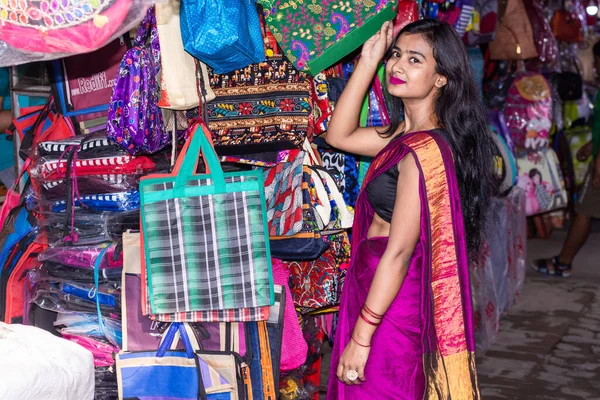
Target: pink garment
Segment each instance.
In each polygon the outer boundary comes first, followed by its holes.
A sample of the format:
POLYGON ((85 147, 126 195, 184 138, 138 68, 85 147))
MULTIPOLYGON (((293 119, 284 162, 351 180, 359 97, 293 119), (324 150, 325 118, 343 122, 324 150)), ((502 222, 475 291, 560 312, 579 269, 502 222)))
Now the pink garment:
POLYGON ((299 367, 305 363, 308 352, 308 346, 303 336, 298 320, 291 292, 288 285, 290 273, 283 265, 282 261, 277 259, 272 259, 272 264, 274 284, 284 286, 286 291, 284 316, 283 335, 281 353, 281 371, 284 372, 293 370, 299 367))

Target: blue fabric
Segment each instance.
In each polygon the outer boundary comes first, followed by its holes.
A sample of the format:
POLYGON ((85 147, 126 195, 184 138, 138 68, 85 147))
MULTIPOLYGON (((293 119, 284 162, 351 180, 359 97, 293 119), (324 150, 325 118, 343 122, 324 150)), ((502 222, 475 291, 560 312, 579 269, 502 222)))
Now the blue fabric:
POLYGON ((24 207, 19 213, 14 223, 14 231, 10 234, 8 236, 5 242, 0 253, 0 270, 4 266, 10 253, 13 246, 17 243, 30 232, 33 228, 29 222, 28 217, 27 211, 24 207))
POLYGON ((252 385, 252 391, 254 400, 264 400, 264 396, 261 361, 260 342, 258 330, 258 324, 255 322, 246 322, 250 344, 246 344, 250 346, 252 354, 252 360, 250 364, 250 373, 252 385))
POLYGON ((13 141, 9 140, 9 136, 5 133, 3 131, 0 135, 0 171, 1 171, 14 166, 14 154, 13 141))
POLYGON ((5 110, 11 110, 10 92, 9 67, 0 68, 0 97, 3 98, 2 109, 5 110))
POLYGON ((250 64, 262 62, 265 58, 263 38, 255 1, 251 0, 181 0, 180 25, 185 50, 195 57, 213 68, 214 72, 218 74, 229 72, 246 67, 250 64))
POLYGON ((181 323, 173 323, 169 328, 158 352, 140 352, 119 354, 117 360, 117 367, 120 372, 120 384, 123 394, 123 398, 145 398, 177 400, 198 399, 199 386, 198 371, 195 362, 188 365, 175 365, 171 360, 180 358, 187 359, 193 358, 193 352, 186 332, 181 323), (173 344, 176 330, 179 332, 186 348, 186 352, 166 350, 173 344), (138 359, 147 365, 139 365, 123 366, 122 360, 138 359))

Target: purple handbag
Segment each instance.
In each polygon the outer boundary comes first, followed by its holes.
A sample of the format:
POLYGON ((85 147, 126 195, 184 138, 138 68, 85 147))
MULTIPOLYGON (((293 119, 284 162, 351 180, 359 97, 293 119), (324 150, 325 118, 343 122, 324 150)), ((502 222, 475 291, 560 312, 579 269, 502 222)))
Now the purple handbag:
POLYGON ((166 131, 162 113, 158 105, 160 94, 159 80, 157 78, 160 66, 160 49, 154 7, 148 10, 138 29, 134 43, 134 47, 127 51, 121 62, 110 104, 108 115, 107 136, 120 145, 129 153, 133 155, 148 153, 154 153, 168 146, 172 142, 171 134, 166 131))

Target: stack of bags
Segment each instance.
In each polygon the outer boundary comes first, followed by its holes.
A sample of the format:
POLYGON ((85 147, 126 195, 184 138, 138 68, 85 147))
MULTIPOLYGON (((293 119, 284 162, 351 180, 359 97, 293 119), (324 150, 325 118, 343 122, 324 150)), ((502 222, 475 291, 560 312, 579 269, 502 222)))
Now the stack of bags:
POLYGON ((37 234, 35 241, 47 248, 37 256, 38 264, 28 270, 25 281, 29 297, 24 314, 26 322, 51 330, 52 328, 64 338, 79 344, 92 352, 95 366, 99 368, 96 374, 107 375, 104 369, 114 364, 113 354, 119 351, 122 345, 121 306, 121 282, 123 262, 121 236, 126 229, 139 229, 139 178, 146 173, 167 170, 169 166, 168 156, 163 153, 150 157, 129 155, 119 146, 107 139, 105 131, 85 136, 76 136, 60 140, 40 142, 33 153, 34 159, 29 169, 32 183, 26 192, 25 203, 30 213, 36 215, 34 229, 37 234))

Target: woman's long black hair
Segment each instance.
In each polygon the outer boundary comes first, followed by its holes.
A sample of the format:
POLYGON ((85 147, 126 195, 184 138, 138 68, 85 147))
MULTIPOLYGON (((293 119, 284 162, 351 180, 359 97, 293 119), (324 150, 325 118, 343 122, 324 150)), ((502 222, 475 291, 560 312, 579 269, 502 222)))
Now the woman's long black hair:
MULTIPOLYGON (((440 90, 434 106, 435 114, 453 152, 462 205, 466 233, 467 245, 470 256, 474 256, 480 247, 486 212, 491 196, 497 193, 498 182, 493 173, 493 142, 486 112, 474 80, 469 59, 462 40, 449 24, 431 19, 424 19, 410 24, 403 28, 396 39, 403 34, 420 34, 431 45, 436 63, 436 72, 447 78, 447 83, 440 90)), ((388 95, 392 123, 388 130, 379 134, 387 137, 396 133, 403 117, 403 104, 400 98, 388 95)))

